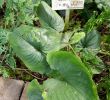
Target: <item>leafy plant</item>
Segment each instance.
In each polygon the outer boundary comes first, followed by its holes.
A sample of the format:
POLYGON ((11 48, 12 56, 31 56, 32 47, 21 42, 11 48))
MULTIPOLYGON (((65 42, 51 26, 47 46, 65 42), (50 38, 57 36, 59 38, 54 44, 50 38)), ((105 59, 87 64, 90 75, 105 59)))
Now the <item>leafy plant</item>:
POLYGON ((34 100, 35 98, 39 98, 39 100, 66 100, 67 98, 71 100, 75 99, 76 100, 82 99, 83 100, 89 100, 87 99, 94 100, 98 100, 97 94, 96 91, 95 86, 91 79, 91 76, 87 69, 82 63, 79 58, 78 58, 74 55, 71 53, 69 53, 64 51, 61 51, 57 52, 53 52, 48 54, 47 57, 47 61, 49 64, 51 69, 53 69, 59 72, 60 78, 59 80, 56 76, 55 80, 54 78, 48 79, 43 83, 43 86, 39 84, 36 80, 33 80, 30 84, 27 93, 29 97, 29 100, 34 100), (88 93, 85 92, 88 91, 88 93), (77 98, 76 96, 77 94, 77 98), (82 76, 84 77, 81 77, 82 76))
POLYGON ((86 0, 86 3, 94 2, 98 4, 97 5, 100 9, 110 7, 110 1, 108 0, 104 1, 106 0, 86 0))
POLYGON ((8 43, 8 34, 11 33, 7 30, 1 28, 0 31, 0 56, 1 54, 0 63, 1 66, 7 65, 13 68, 16 67, 16 63, 14 58, 13 55, 11 48, 9 48, 8 43), (5 65, 4 63, 5 61, 5 65))
MULTIPOLYGON (((110 18, 109 1, 99 0, 85 0, 85 6, 84 10, 53 11, 50 6, 51 6, 51 0, 0 0, 0 33, 0 73, 4 77, 9 77, 10 73, 9 69, 13 70, 14 74, 24 77, 22 79, 33 80, 33 71, 35 75, 35 72, 42 74, 40 75, 45 75, 46 79, 42 80, 42 85, 35 79, 30 83, 28 89, 27 94, 29 100, 68 100, 66 99, 73 100, 99 100, 96 87, 92 79, 95 74, 102 74, 103 70, 107 70, 105 62, 106 54, 107 56, 107 63, 109 63, 108 58, 110 54, 109 50, 110 46, 109 47, 110 40, 108 35, 104 35, 104 39, 101 35, 102 35, 107 27, 108 30, 110 25, 104 25, 104 31, 102 29, 102 33, 99 33, 98 29, 100 32, 102 28, 99 28, 104 24, 109 24, 110 18), (28 72, 29 70, 28 75, 22 72, 23 75, 20 75, 22 71, 15 71, 18 69, 28 72), (18 64, 20 62, 19 68, 16 68, 16 63, 18 64), (28 69, 23 69, 25 68, 24 63, 28 69), (32 73, 32 77, 30 77, 30 73, 32 73), (65 21, 62 19, 65 18, 65 21)), ((107 99, 109 100, 110 89, 109 84, 109 78, 105 79, 107 80, 103 79, 100 83, 96 82, 98 87, 98 92, 104 88, 106 92, 107 99)), ((107 32, 109 35, 109 29, 107 32)))
POLYGON ((90 39, 90 35, 91 33, 86 34, 83 32, 78 32, 74 33, 74 31, 70 32, 67 32, 63 33, 64 27, 64 22, 62 18, 54 11, 43 1, 41 1, 38 6, 37 9, 37 13, 40 23, 42 27, 38 28, 32 27, 33 26, 23 25, 13 30, 13 31, 9 36, 9 42, 11 46, 16 54, 24 63, 31 71, 37 72, 48 75, 49 78, 41 85, 35 80, 33 80, 30 84, 27 92, 29 100, 35 100, 36 98, 40 100, 66 100, 68 96, 69 100, 71 100, 75 99, 76 100, 82 99, 83 100, 98 100, 98 97, 95 84, 92 80, 92 76, 87 68, 81 61, 74 51, 74 47, 80 40, 85 42, 86 40, 88 44, 83 44, 85 43, 81 42, 84 48, 87 47, 87 48, 96 49, 99 44, 99 37, 96 31, 93 31, 93 35, 92 39, 90 39), (65 51, 59 51, 67 47, 71 47, 71 51, 74 53, 70 53, 65 51), (41 14, 43 13, 41 12, 45 13, 45 16, 41 14), (93 42, 97 42, 97 44, 95 43, 93 42), (88 91, 88 93, 85 92, 88 91))
POLYGON ((26 24, 24 23, 28 24, 33 25, 33 20, 36 20, 37 19, 36 12, 34 12, 34 10, 37 6, 38 5, 38 1, 34 0, 27 0, 29 1, 25 0, 0 0, 2 3, 0 3, 1 5, 2 10, 4 11, 2 16, 3 16, 2 22, 2 26, 6 28, 12 28, 17 27, 22 24, 26 24))
MULTIPOLYGON (((62 38, 63 34, 58 32, 63 31, 64 27, 64 23, 62 18, 54 11, 52 11, 52 10, 46 3, 42 1, 40 5, 39 3, 38 10, 40 6, 41 7, 40 12, 36 11, 40 14, 38 14, 39 18, 41 22, 45 28, 36 28, 28 26, 22 26, 17 29, 14 30, 12 34, 9 35, 9 41, 12 47, 16 53, 26 65, 27 67, 33 71, 42 72, 40 73, 45 73, 46 68, 47 69, 46 65, 48 66, 45 61, 45 54, 52 51, 57 51, 61 49, 63 44, 64 44, 62 38), (39 13, 44 12, 43 11, 46 13, 44 14, 48 17, 45 17, 39 13), (55 17, 53 16, 54 14, 55 16, 55 17), (44 26, 47 25, 46 27, 44 26), (51 15, 50 13, 51 11, 51 15), (46 10, 47 9, 49 10, 46 10)), ((79 41, 82 37, 79 36, 79 40, 75 42, 75 43, 79 41)), ((69 42, 69 38, 68 40, 64 42, 69 42)))
POLYGON ((0 66, 0 74, 5 78, 9 77, 10 75, 10 74, 9 70, 8 70, 2 66, 0 66))
POLYGON ((52 28, 57 31, 59 31, 57 32, 63 31, 64 27, 64 23, 63 19, 59 16, 58 15, 57 13, 56 13, 51 9, 50 8, 45 2, 41 2, 43 3, 40 3, 37 9, 37 14, 39 18, 40 22, 41 20, 41 25, 46 28, 52 28), (44 17, 42 14, 42 13, 45 15, 44 17))

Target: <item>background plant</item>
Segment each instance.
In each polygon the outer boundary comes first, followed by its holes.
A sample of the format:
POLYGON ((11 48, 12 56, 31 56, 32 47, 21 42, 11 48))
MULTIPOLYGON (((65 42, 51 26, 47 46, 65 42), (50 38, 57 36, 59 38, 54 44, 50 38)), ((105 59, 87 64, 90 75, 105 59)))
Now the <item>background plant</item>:
MULTIPOLYGON (((80 76, 80 71, 82 72, 81 74, 84 75, 83 79, 89 82, 91 86, 95 86, 92 80, 92 77, 97 84, 99 95, 101 98, 100 92, 102 92, 104 87, 104 99, 109 98, 109 85, 105 87, 109 82, 109 77, 105 78, 109 72, 109 60, 105 61, 110 56, 109 49, 109 36, 107 32, 109 32, 109 20, 110 14, 109 7, 106 1, 86 1, 84 10, 71 10, 67 22, 67 27, 65 27, 63 17, 67 18, 65 17, 65 11, 59 11, 55 12, 44 2, 40 0, 22 0, 24 1, 18 0, 13 0, 5 1, 1 0, 1 10, 0 10, 3 15, 1 18, 1 40, 6 42, 1 42, 1 53, 2 61, 1 66, 4 66, 1 69, 1 74, 6 77, 10 75, 6 75, 10 72, 5 66, 10 66, 16 74, 16 70, 23 70, 18 73, 20 73, 23 71, 28 72, 28 74, 33 76, 39 80, 39 78, 35 74, 39 75, 48 76, 47 82, 46 80, 43 85, 39 84, 36 80, 33 80, 29 87, 28 92, 28 96, 30 100, 35 97, 35 98, 53 100, 59 99, 58 96, 60 95, 55 95, 55 99, 50 97, 56 93, 54 92, 51 95, 51 91, 55 90, 59 94, 65 90, 75 92, 78 96, 78 98, 82 97, 83 93, 79 93, 79 91, 86 91, 82 88, 78 91, 72 88, 74 87, 79 88, 73 81, 70 81, 73 75, 75 78, 80 76), (72 60, 68 64, 69 68, 66 66, 67 60, 63 63, 67 56, 69 58, 75 59, 76 63, 72 60), (97 75, 102 75, 104 72, 108 73, 96 82, 97 75), (16 68, 16 63, 19 61, 18 56, 20 59, 20 67, 16 68), (47 86, 51 83, 56 86, 49 87, 47 86), (75 68, 74 76, 71 71, 75 68), (61 66, 59 65, 65 65, 66 69, 61 66), (68 89, 67 90, 65 84, 67 83, 68 89), (58 63, 57 59, 59 59, 61 63, 58 63), (65 76, 65 72, 69 76, 67 77, 65 76), (61 87, 61 91, 59 92, 59 86, 61 87), (84 71, 79 67, 83 66, 83 70, 84 71), (26 65, 28 69, 25 68, 25 64, 26 65), (80 65, 76 65, 80 62, 80 65), (75 84, 71 84, 71 82, 74 83, 75 84), (79 71, 76 69, 79 68, 79 71), (35 92, 36 90, 36 94, 34 94, 35 92), (54 60, 50 59, 53 58, 54 60), (44 13, 44 15, 41 14, 44 13), (16 62, 15 60, 16 57, 16 62), (48 92, 47 90, 48 87, 48 92)), ((94 97, 92 98, 98 100, 97 92, 93 88, 89 87, 88 91, 92 91, 90 95, 94 97)), ((45 1, 51 6, 51 1, 45 1)), ((70 98, 72 96, 67 92, 66 95, 69 95, 70 98)), ((84 100, 88 98, 88 96, 83 97, 84 100)), ((59 96, 64 99, 66 99, 62 97, 62 94, 59 96)), ((86 87, 85 86, 84 83, 82 87, 86 87)), ((26 75, 25 73, 23 77, 26 75)))

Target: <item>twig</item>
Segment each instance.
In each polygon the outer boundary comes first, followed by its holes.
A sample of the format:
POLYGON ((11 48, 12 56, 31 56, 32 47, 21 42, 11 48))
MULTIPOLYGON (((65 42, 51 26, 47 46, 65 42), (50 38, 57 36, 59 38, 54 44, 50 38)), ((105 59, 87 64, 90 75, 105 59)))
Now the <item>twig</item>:
POLYGON ((15 70, 19 70, 24 71, 33 77, 40 80, 44 80, 42 79, 38 77, 37 77, 29 72, 29 69, 24 69, 18 68, 14 68, 15 70))
POLYGON ((44 80, 41 78, 37 77, 29 72, 29 71, 26 70, 24 71, 33 77, 40 80, 44 80))

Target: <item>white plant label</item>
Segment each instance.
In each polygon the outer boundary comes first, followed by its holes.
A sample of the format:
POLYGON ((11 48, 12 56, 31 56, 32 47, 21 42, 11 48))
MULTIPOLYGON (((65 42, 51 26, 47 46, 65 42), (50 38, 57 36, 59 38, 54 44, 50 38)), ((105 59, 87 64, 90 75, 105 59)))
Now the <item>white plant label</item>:
POLYGON ((84 0, 52 0, 52 9, 55 10, 59 10, 72 9, 83 9, 84 7, 84 0))

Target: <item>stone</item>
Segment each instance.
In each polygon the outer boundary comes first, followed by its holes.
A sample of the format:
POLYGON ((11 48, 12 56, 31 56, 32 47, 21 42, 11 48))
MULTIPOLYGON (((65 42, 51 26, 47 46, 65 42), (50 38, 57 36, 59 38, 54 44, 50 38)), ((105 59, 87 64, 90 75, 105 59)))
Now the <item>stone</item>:
POLYGON ((19 100, 23 89, 24 83, 23 81, 11 79, 5 79, 1 77, 0 78, 0 100, 19 100))
POLYGON ((27 92, 27 88, 29 83, 26 83, 24 89, 20 100, 28 100, 26 93, 27 92))

